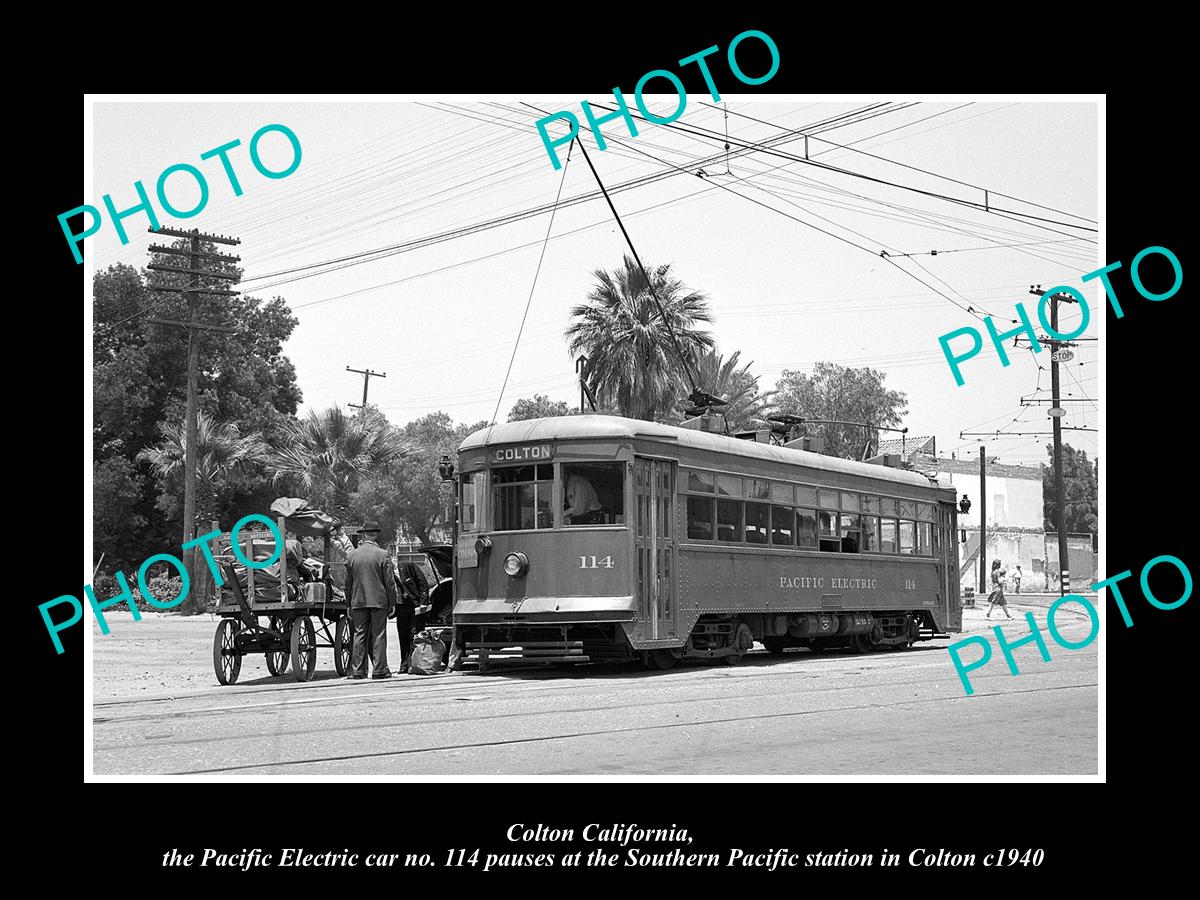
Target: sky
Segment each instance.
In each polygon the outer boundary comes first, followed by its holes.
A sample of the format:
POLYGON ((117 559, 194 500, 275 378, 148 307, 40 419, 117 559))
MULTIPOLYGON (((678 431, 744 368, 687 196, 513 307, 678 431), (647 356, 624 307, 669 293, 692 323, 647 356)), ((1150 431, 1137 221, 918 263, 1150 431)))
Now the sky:
MULTIPOLYGON (((1100 267, 1097 110, 1095 102, 781 98, 759 94, 723 96, 728 113, 691 94, 677 129, 641 123, 635 138, 617 121, 603 127, 609 147, 601 153, 585 127, 583 141, 606 187, 655 173, 666 176, 612 195, 641 258, 648 266, 670 262, 678 279, 710 296, 715 341, 725 355, 738 350, 768 391, 784 370, 807 372, 824 360, 885 371, 887 387, 907 394, 909 436, 935 434, 939 452, 976 456, 980 442, 961 431, 1003 431, 985 439, 989 457, 1028 465, 1047 460, 1048 404, 1020 406, 1021 397, 1049 398, 1049 354, 1010 349, 1011 365, 1003 368, 972 309, 1008 327, 1019 301, 1037 322, 1032 284, 1081 286, 1080 275, 1100 267), (985 334, 985 350, 963 366, 965 385, 956 387, 937 338, 966 325, 985 334), (738 152, 737 144, 771 139, 780 155, 738 152), (886 101, 835 128, 817 124, 886 101), (986 188, 990 213, 930 193, 982 204, 986 188), (734 150, 723 158, 726 126, 734 150)), ((576 404, 579 391, 565 338, 570 306, 585 300, 596 269, 618 267, 628 247, 602 197, 413 249, 399 245, 592 192, 597 181, 578 152, 556 172, 534 126, 539 110, 580 112, 578 97, 368 102, 96 101, 93 117, 93 206, 108 192, 119 210, 136 203, 136 179, 151 193, 161 171, 180 162, 204 171, 211 192, 207 206, 192 218, 161 223, 239 237, 246 294, 284 298, 300 321, 284 350, 296 366, 305 409, 360 402, 363 379, 345 367, 388 373, 370 380, 370 399, 397 425, 441 409, 459 423, 504 418, 517 399, 539 393, 576 404), (246 148, 257 129, 276 122, 289 126, 302 144, 302 163, 286 178, 266 179, 252 167, 246 148), (235 197, 218 162, 199 155, 236 138, 243 143, 229 154, 245 193, 235 197)), ((1080 342, 1062 377, 1067 427, 1098 427, 1098 342, 1080 342)), ((125 221, 130 243, 122 245, 109 221, 85 245, 97 268, 148 263, 146 221, 139 215, 125 221)), ((292 158, 287 141, 276 132, 259 144, 265 166, 282 170, 292 158)), ((194 206, 199 191, 184 173, 168 181, 168 197, 180 210, 194 206)), ((1096 455, 1097 433, 1065 430, 1064 441, 1096 455)), ((649 108, 665 116, 673 98, 649 98, 649 108)), ((1101 308, 1096 282, 1085 291, 1094 312, 1101 308)), ((1078 312, 1064 308, 1062 331, 1072 330, 1078 312)), ((1084 337, 1096 338, 1100 316, 1094 314, 1084 337)))

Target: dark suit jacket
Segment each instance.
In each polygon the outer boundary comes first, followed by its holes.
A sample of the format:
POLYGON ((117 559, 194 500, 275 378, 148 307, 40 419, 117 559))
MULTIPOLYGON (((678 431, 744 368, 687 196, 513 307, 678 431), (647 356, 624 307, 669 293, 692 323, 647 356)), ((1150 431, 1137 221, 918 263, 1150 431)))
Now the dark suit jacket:
POLYGON ((398 600, 393 568, 387 553, 373 541, 364 540, 346 556, 346 594, 350 599, 350 608, 380 608, 390 610, 398 600))

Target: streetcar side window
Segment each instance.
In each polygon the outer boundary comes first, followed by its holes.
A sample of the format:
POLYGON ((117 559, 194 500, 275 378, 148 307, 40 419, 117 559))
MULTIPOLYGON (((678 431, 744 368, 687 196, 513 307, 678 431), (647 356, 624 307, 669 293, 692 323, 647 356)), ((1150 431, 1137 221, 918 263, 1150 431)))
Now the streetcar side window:
POLYGON ((911 519, 916 519, 916 508, 917 504, 913 501, 908 501, 902 500, 899 502, 900 508, 899 516, 906 518, 911 519))
POLYGON ((880 514, 880 498, 872 495, 861 495, 861 508, 863 513, 869 513, 875 515, 880 514))
POLYGON ((689 540, 713 540, 714 500, 708 497, 687 496, 687 536, 689 540))
POLYGON ((881 513, 886 516, 890 516, 894 517, 899 514, 897 501, 892 498, 881 498, 881 513))
POLYGON ((861 529, 860 516, 856 514, 848 514, 842 513, 839 518, 839 536, 841 544, 841 552, 848 553, 856 553, 860 551, 861 539, 861 529))
POLYGON ((807 507, 815 507, 818 505, 817 500, 817 493, 815 488, 803 485, 796 485, 796 501, 797 505, 807 507))
POLYGON ((897 543, 897 521, 894 519, 887 518, 880 521, 880 549, 882 553, 894 554, 898 552, 897 543))
POLYGON ((625 464, 619 463, 575 463, 562 465, 563 501, 563 526, 598 525, 623 525, 624 476, 625 464))
POLYGON ((838 509, 838 492, 833 490, 821 489, 818 492, 818 505, 826 509, 830 509, 834 510, 838 509))
POLYGON ((773 503, 785 505, 790 507, 793 503, 793 490, 792 485, 776 482, 771 482, 771 499, 773 503))
POLYGON ((859 495, 853 493, 841 492, 841 509, 853 512, 859 511, 859 495))
POLYGON ((768 544, 769 523, 768 525, 769 509, 768 504, 746 502, 745 507, 745 542, 753 544, 768 544))
POLYGON ((900 520, 899 525, 899 551, 901 555, 916 555, 916 523, 911 521, 900 520))
POLYGON ((691 470, 687 474, 687 489, 689 492, 714 493, 713 474, 691 470))
POLYGON ((741 502, 733 500, 716 500, 716 509, 717 541, 739 542, 741 538, 741 502))
POLYGON ((932 504, 918 502, 916 505, 916 518, 921 521, 932 522, 934 517, 932 504))
POLYGON ((840 552, 841 548, 840 538, 836 532, 838 514, 827 510, 817 510, 820 550, 827 552, 840 552))
POLYGON ((748 478, 743 481, 747 499, 766 500, 770 498, 769 481, 762 479, 752 479, 748 478))
POLYGON ((498 468, 492 471, 494 519, 494 531, 528 530, 553 527, 552 495, 553 491, 553 466, 549 464, 498 468))
POLYGON ((817 537, 817 530, 816 511, 812 509, 797 509, 797 543, 800 548, 814 549, 818 548, 817 537))
POLYGON ((791 506, 771 506, 772 545, 794 546, 794 525, 795 513, 791 506))
POLYGON ((917 525, 917 553, 921 556, 932 556, 932 538, 931 523, 927 522, 919 522, 917 525))
POLYGON ((486 490, 486 472, 481 471, 462 476, 460 509, 461 513, 461 531, 465 533, 474 532, 483 529, 482 518, 482 503, 486 490))
POLYGON ((879 520, 876 516, 862 515, 862 524, 860 552, 880 552, 879 520))

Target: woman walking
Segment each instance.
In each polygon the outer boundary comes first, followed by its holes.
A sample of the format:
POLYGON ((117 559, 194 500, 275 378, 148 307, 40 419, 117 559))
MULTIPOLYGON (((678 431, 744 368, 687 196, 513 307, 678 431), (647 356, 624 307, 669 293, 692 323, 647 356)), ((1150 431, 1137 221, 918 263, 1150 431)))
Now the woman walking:
POLYGON ((997 606, 1002 608, 1007 618, 1013 619, 1008 610, 1004 592, 1004 579, 1007 571, 1002 567, 1000 559, 994 559, 992 566, 990 576, 992 587, 989 597, 989 607, 984 618, 990 618, 991 611, 997 606))

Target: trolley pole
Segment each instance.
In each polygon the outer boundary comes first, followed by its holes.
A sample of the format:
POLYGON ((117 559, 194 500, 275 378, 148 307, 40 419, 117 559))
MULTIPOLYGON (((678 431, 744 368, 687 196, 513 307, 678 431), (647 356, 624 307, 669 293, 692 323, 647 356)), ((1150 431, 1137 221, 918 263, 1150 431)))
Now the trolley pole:
POLYGON ((987 578, 986 537, 987 491, 986 486, 986 448, 981 444, 979 453, 980 469, 980 499, 979 504, 980 510, 979 581, 979 586, 977 590, 977 595, 984 595, 984 588, 988 585, 987 578))

